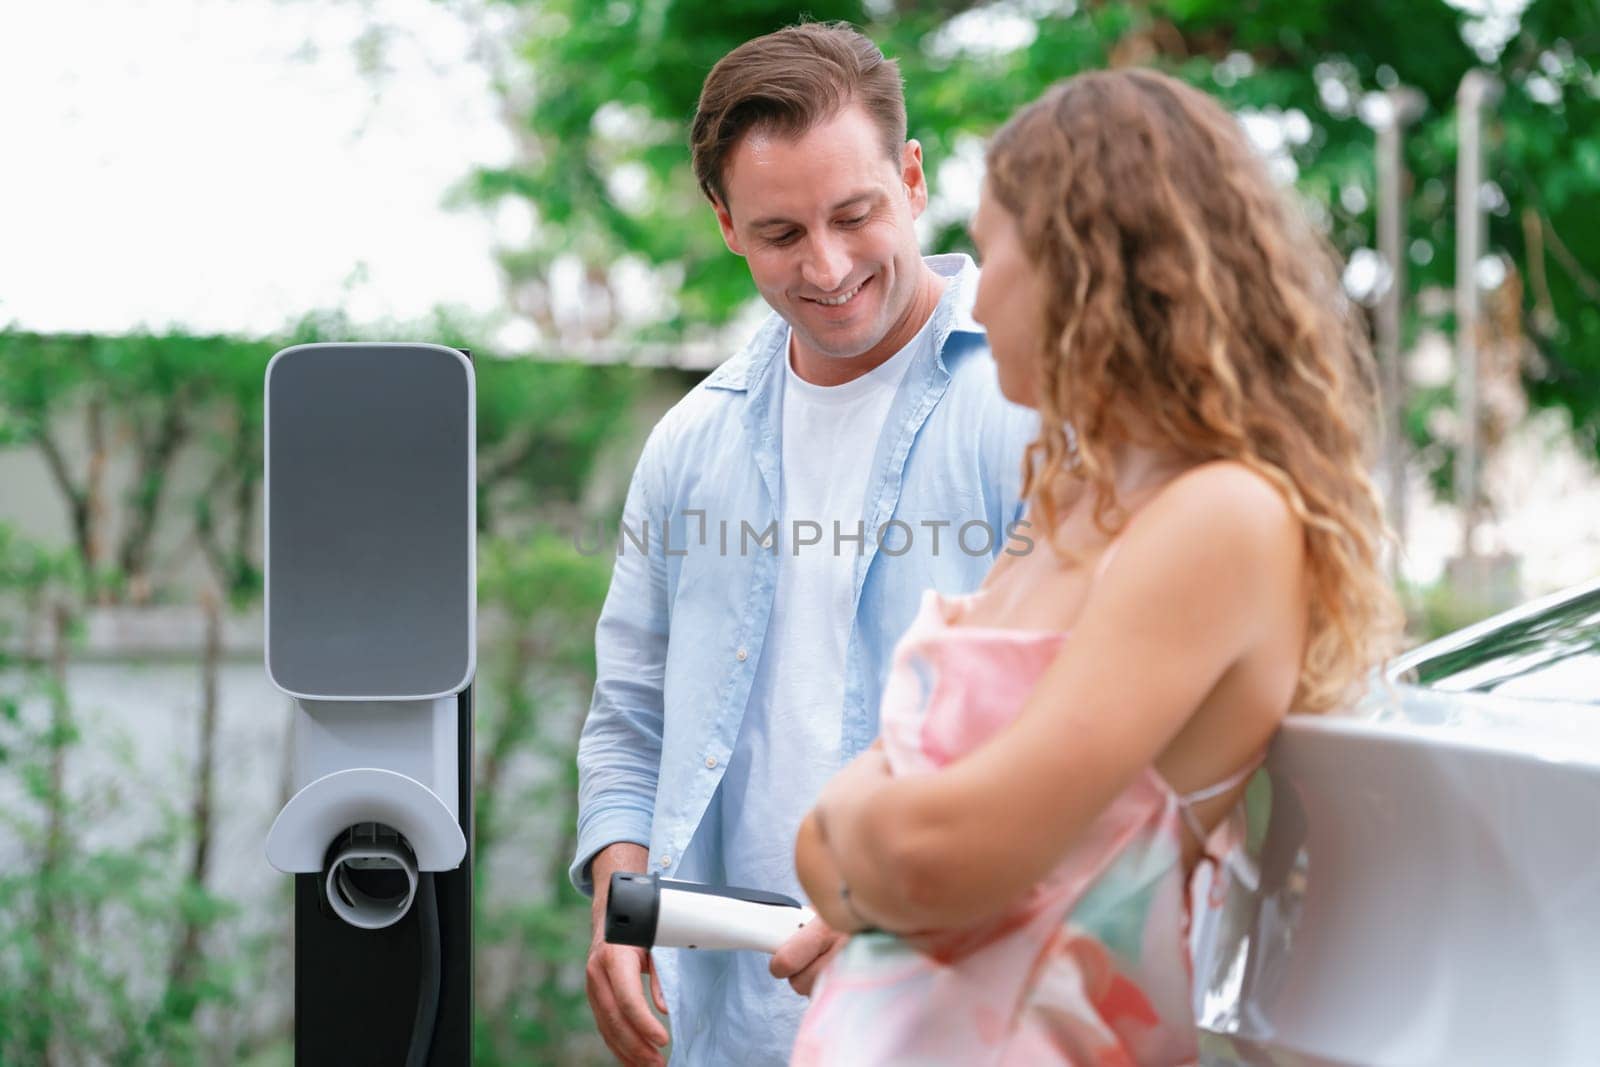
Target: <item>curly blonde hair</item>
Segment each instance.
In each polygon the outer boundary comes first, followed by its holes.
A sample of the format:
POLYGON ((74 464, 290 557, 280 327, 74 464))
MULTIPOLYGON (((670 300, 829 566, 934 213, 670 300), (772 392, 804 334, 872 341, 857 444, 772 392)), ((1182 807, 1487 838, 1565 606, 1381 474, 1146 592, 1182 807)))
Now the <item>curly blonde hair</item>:
POLYGON ((1369 474, 1377 384, 1364 322, 1341 291, 1337 257, 1275 185, 1235 119, 1211 97, 1148 69, 1086 73, 1058 84, 1011 119, 992 140, 987 153, 987 188, 1016 219, 1028 258, 1043 271, 1054 297, 1042 310, 1038 400, 1042 430, 1025 455, 1023 493, 1051 530, 1065 501, 1092 491, 1094 523, 1110 536, 1126 521, 1112 478, 1109 449, 1132 436, 1123 413, 1134 413, 1143 434, 1198 461, 1225 459, 1240 462, 1275 484, 1303 525, 1311 594, 1307 647, 1293 706, 1298 711, 1323 711, 1348 698, 1356 681, 1394 648, 1400 614, 1378 558, 1388 530, 1369 474))

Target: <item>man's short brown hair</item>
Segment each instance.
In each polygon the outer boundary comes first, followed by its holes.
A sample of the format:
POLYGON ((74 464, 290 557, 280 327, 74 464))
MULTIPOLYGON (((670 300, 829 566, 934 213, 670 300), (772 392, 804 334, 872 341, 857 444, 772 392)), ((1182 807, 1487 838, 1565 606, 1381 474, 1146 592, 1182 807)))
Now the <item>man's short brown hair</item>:
POLYGON ((722 183, 724 164, 741 137, 754 128, 767 128, 788 137, 797 137, 854 102, 861 105, 877 126, 887 157, 897 164, 906 138, 906 119, 902 78, 896 62, 886 58, 874 43, 846 22, 811 23, 788 27, 744 43, 723 57, 710 72, 702 88, 692 128, 691 144, 694 173, 707 198, 726 204, 722 183))

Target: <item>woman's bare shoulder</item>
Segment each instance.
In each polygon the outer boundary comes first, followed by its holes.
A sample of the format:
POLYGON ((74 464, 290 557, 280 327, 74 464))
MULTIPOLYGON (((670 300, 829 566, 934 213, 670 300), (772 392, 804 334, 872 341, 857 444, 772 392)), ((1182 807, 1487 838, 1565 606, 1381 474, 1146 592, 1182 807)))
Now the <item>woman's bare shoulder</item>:
POLYGON ((1141 511, 1141 519, 1162 526, 1168 535, 1181 538, 1216 538, 1225 542, 1236 541, 1241 549, 1259 549, 1273 543, 1286 546, 1300 541, 1301 523, 1283 490, 1264 474, 1236 460, 1218 460, 1201 464, 1171 479, 1141 511))

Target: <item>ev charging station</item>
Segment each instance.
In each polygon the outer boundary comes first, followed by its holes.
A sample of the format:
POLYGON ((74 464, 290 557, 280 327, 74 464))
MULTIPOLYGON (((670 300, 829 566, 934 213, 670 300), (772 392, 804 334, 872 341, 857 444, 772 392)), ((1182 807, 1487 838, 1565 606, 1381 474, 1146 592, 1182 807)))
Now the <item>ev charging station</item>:
POLYGON ((266 859, 295 880, 295 1052, 297 1065, 465 1065, 471 1062, 472 968, 472 683, 475 670, 475 378, 470 354, 435 344, 304 344, 279 351, 267 366, 265 392, 265 662, 270 682, 294 699, 293 792, 267 835, 266 859))

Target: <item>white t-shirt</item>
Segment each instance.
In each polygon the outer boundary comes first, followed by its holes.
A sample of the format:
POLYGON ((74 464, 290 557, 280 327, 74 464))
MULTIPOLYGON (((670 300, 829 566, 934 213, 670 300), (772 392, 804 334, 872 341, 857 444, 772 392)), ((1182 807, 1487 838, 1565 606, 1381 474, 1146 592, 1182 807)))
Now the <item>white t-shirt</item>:
MULTIPOLYGON (((780 502, 777 577, 772 610, 742 725, 711 808, 697 832, 720 837, 721 875, 725 884, 779 892, 803 899, 793 863, 793 845, 799 824, 825 783, 840 769, 846 649, 853 620, 853 572, 866 542, 834 541, 834 521, 847 536, 864 523, 867 479, 892 401, 911 364, 930 352, 935 336, 930 319, 906 347, 868 374, 840 386, 820 387, 801 380, 788 365, 782 385, 780 502), (816 544, 795 546, 794 522, 815 523, 822 533, 816 544)), ((768 972, 769 957, 755 952, 727 952, 696 961, 696 1021, 721 1020, 724 1030, 714 1035, 693 1033, 681 1038, 684 1062, 734 1062, 765 1067, 787 1063, 793 1038, 808 1002, 768 972), (718 1000, 737 997, 741 1008, 736 1014, 718 1000), (765 991, 756 1004, 749 999, 752 989, 765 991)), ((802 527, 805 539, 816 539, 816 527, 802 527)))
POLYGON ((745 717, 722 783, 721 811, 727 883, 801 896, 791 853, 799 823, 824 785, 841 767, 842 711, 846 649, 853 620, 854 570, 866 542, 845 539, 863 531, 868 472, 895 393, 917 353, 933 343, 932 316, 910 343, 870 373, 838 386, 817 386, 801 379, 786 359, 781 418, 782 459, 777 582, 771 616, 745 717))

